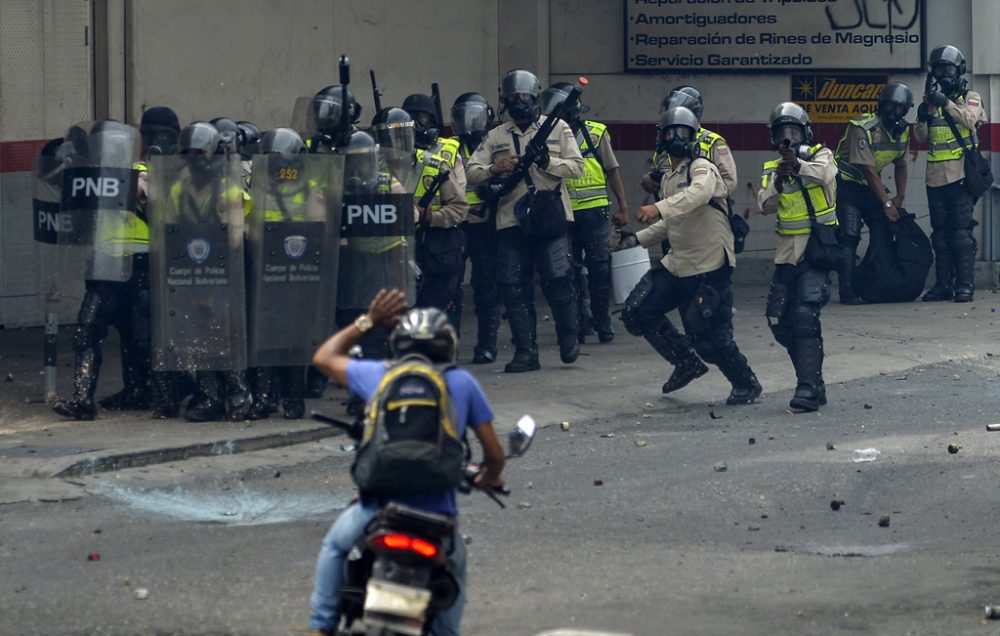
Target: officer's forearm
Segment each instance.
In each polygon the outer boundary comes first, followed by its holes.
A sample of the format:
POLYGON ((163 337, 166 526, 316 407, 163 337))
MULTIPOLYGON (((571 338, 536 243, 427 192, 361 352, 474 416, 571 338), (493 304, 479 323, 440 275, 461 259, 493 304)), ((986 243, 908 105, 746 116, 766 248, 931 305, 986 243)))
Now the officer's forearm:
POLYGON ((865 176, 871 191, 878 200, 884 205, 890 199, 882 182, 879 174, 875 171, 874 166, 868 165, 859 165, 865 176))
POLYGON ((906 163, 896 164, 894 170, 894 176, 896 184, 896 196, 902 200, 905 196, 907 190, 908 174, 908 167, 906 163))
POLYGON ((614 168, 607 173, 609 187, 614 195, 618 203, 619 209, 625 210, 629 207, 625 195, 625 191, 619 168, 614 168))

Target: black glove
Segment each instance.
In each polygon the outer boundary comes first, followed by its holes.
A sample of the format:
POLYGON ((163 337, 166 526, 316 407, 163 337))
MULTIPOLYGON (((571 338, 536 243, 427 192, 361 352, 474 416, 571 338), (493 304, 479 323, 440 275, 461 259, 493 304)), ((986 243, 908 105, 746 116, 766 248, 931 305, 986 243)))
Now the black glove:
POLYGON ((947 96, 943 93, 939 91, 934 91, 928 94, 928 101, 931 105, 939 107, 945 106, 948 101, 947 96))
POLYGON ((618 245, 618 250, 623 250, 638 246, 639 242, 634 231, 624 228, 620 228, 619 230, 620 237, 618 245))
POLYGON ((930 118, 928 111, 928 104, 924 102, 918 106, 917 115, 917 122, 929 122, 930 118))
POLYGON ((534 163, 541 169, 545 169, 549 164, 550 159, 547 144, 542 143, 537 146, 532 146, 532 150, 535 152, 534 159, 534 163))

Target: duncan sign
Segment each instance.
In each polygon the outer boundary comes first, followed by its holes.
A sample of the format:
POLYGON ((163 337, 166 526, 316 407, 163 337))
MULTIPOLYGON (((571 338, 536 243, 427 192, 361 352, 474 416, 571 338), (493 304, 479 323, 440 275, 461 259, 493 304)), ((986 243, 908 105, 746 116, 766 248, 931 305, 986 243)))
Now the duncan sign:
POLYGON ((879 93, 888 81, 888 75, 882 74, 849 75, 844 74, 792 74, 791 79, 791 100, 805 108, 813 123, 845 123, 875 110, 879 93))
POLYGON ((744 72, 920 70, 924 58, 925 0, 696 0, 625 0, 625 72, 744 72))

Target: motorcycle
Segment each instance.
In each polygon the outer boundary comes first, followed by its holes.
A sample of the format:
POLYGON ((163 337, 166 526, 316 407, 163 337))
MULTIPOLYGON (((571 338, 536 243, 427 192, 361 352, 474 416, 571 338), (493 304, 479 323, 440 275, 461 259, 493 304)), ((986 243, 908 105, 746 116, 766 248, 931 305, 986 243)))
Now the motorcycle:
MULTIPOLYGON (((364 537, 353 548, 345 561, 344 583, 340 590, 341 626, 336 634, 343 636, 362 634, 369 636, 427 636, 435 614, 451 608, 460 593, 458 583, 445 564, 449 541, 461 541, 452 518, 392 502, 380 510, 366 529, 364 537)), ((533 418, 525 414, 508 435, 507 458, 521 457, 533 441, 537 426, 533 418)), ((362 422, 347 423, 313 411, 313 419, 344 429, 353 440, 360 441, 363 429, 362 422)), ((479 465, 471 462, 471 451, 466 442, 466 460, 460 492, 468 495, 474 488, 474 480, 481 470, 479 465)), ((498 495, 510 495, 506 486, 482 491, 502 508, 507 507, 498 495)))

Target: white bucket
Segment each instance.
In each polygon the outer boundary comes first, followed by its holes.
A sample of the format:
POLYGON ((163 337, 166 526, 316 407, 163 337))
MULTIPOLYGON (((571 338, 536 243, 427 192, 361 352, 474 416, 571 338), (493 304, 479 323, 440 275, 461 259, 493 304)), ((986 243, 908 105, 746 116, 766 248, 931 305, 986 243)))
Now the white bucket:
POLYGON ((617 251, 611 253, 611 278, 613 302, 617 304, 624 303, 629 294, 642 277, 651 267, 648 250, 640 246, 617 251))

